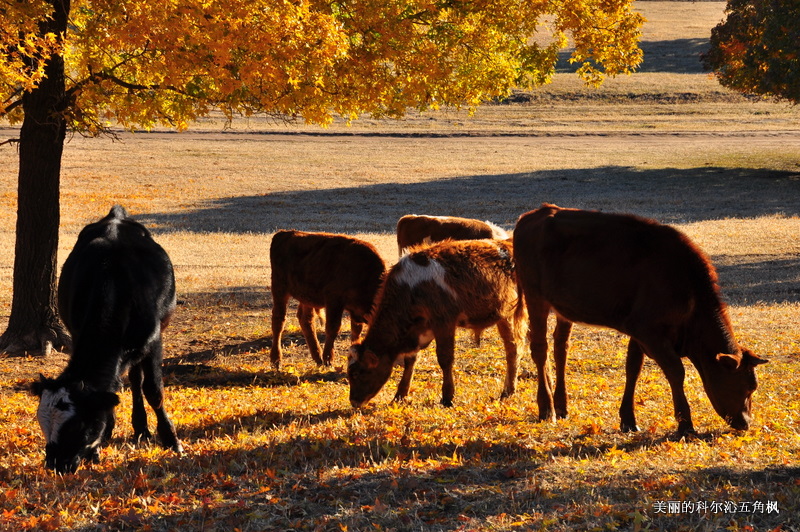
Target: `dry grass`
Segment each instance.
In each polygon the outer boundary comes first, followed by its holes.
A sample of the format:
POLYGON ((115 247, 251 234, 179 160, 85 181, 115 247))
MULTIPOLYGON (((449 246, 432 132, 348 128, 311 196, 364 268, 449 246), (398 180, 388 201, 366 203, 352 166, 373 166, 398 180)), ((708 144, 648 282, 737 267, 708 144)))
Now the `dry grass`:
MULTIPOLYGON (((553 86, 519 103, 482 107, 472 119, 457 111, 412 116, 400 122, 359 121, 326 130, 255 120, 236 122, 226 131, 212 118, 187 135, 167 132, 120 134, 121 142, 74 138, 66 148, 63 174, 61 259, 65 258, 80 228, 120 202, 152 229, 175 263, 181 304, 167 335, 167 404, 188 451, 180 457, 150 445, 129 446, 130 398, 123 394, 117 432, 101 463, 60 478, 42 469, 43 444, 24 385, 40 371, 56 375, 66 358, 0 360, 0 530, 68 530, 520 530, 657 529, 680 530, 800 530, 798 365, 800 361, 800 116, 794 108, 770 102, 753 102, 723 91, 691 62, 711 26, 721 15, 723 3, 642 3, 638 6, 648 18, 645 71, 591 93, 560 74, 553 86), (321 371, 312 364, 295 321, 290 320, 284 371, 274 373, 268 365, 270 298, 268 252, 272 232, 287 227, 354 233, 375 243, 388 262, 395 261, 394 224, 406 212, 472 216, 512 227, 517 216, 545 201, 571 206, 633 212, 674 224, 689 234, 715 261, 739 340, 772 361, 760 370, 753 429, 734 433, 713 413, 694 369, 688 369, 686 386, 700 438, 676 442, 667 385, 660 371, 648 362, 638 389, 639 435, 619 434, 616 414, 623 384, 625 338, 611 331, 576 326, 568 371, 571 418, 555 423, 536 423, 535 376, 527 356, 517 396, 498 403, 504 369, 499 340, 493 332, 479 350, 463 335, 458 343, 456 407, 439 408, 440 376, 432 352, 422 354, 409 405, 390 405, 396 376, 365 411, 350 410, 342 365, 346 341, 342 335, 334 370, 321 371), (757 503, 733 512, 699 507, 697 503, 757 503), (686 504, 680 512, 661 512, 667 500, 686 504)), ((0 327, 7 318, 10 300, 15 192, 15 153, 6 147, 0 155, 0 327)))

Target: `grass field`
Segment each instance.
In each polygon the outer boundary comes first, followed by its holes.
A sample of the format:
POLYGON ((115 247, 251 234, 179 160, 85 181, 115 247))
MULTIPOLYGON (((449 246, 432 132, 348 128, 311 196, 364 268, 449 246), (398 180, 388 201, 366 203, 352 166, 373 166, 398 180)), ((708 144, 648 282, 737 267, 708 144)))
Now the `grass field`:
MULTIPOLYGON (((800 176, 800 112, 787 104, 751 99, 726 91, 699 68, 698 57, 725 4, 717 2, 639 2, 646 17, 643 71, 593 90, 581 87, 564 63, 552 86, 478 109, 473 117, 459 110, 410 115, 402 121, 359 120, 325 129, 253 118, 226 125, 212 116, 185 134, 166 131, 119 133, 119 140, 72 138, 66 147, 62 183, 61 261, 65 259, 81 227, 120 202, 151 229, 175 262, 180 306, 165 336, 168 409, 187 450, 181 457, 152 445, 130 445, 130 396, 123 392, 116 435, 100 461, 61 478, 43 468, 44 445, 25 386, 41 372, 55 377, 67 357, 0 359, 0 530, 9 530, 743 530, 800 530, 800 176), (406 213, 447 214, 487 219, 511 229, 518 216, 546 201, 566 206, 637 213, 677 226, 697 242, 716 264, 738 340, 771 362, 758 370, 760 385, 754 396, 754 424, 748 432, 732 432, 712 410, 695 371, 688 363, 686 388, 699 437, 677 440, 666 379, 648 360, 636 394, 640 434, 620 434, 617 411, 624 383, 625 338, 615 332, 580 326, 575 327, 567 375, 571 417, 554 423, 536 423, 536 376, 529 356, 523 356, 517 395, 498 402, 504 371, 501 342, 492 330, 478 349, 464 333, 457 344, 455 407, 439 407, 441 377, 431 348, 422 353, 408 404, 390 404, 398 374, 364 411, 352 411, 347 400, 345 334, 339 341, 333 370, 313 365, 295 320, 290 319, 283 371, 271 371, 268 361, 270 308, 268 249, 272 232, 282 227, 356 234, 376 244, 388 263, 397 260, 393 232, 397 218, 406 213)), ((0 327, 8 319, 14 244, 16 154, 6 146, 0 152, 0 327)), ((16 135, 15 129, 1 128, 0 141, 16 135)))

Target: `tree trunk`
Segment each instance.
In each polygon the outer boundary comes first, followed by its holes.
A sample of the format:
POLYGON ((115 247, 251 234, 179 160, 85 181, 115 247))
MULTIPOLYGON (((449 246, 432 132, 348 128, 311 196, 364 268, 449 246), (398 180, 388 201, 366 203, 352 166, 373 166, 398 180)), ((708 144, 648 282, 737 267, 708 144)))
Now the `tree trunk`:
MULTIPOLYGON (((56 298, 56 280, 58 237, 60 218, 59 205, 61 160, 66 132, 65 108, 66 102, 63 56, 58 55, 50 57, 45 67, 46 77, 38 87, 23 96, 24 120, 20 131, 19 152, 18 199, 12 307, 7 330, 0 338, 0 350, 8 354, 22 354, 45 355, 53 348, 59 349, 70 346, 70 339, 58 317, 56 298)), ((70 0, 53 0, 53 18, 41 24, 42 31, 63 35, 66 31, 70 0)))

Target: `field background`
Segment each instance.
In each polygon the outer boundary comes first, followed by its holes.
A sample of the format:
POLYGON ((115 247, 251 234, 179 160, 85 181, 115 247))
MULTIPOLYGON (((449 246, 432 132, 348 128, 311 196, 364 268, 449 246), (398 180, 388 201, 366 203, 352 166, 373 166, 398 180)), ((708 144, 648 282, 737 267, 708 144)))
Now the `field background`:
MULTIPOLYGON (((181 305, 165 335, 168 408, 188 451, 179 457, 154 445, 130 446, 130 397, 123 392, 116 435, 100 462, 61 478, 43 469, 43 442, 25 386, 40 372, 55 377, 67 358, 0 358, 0 530, 68 530, 504 530, 539 529, 800 530, 799 402, 800 323, 800 112, 787 104, 747 98, 722 89, 698 64, 712 27, 722 18, 724 2, 640 2, 637 7, 646 17, 642 72, 607 82, 599 91, 583 87, 564 61, 553 84, 533 93, 516 93, 508 102, 480 107, 473 117, 458 109, 411 115, 404 120, 339 122, 326 129, 252 117, 226 124, 212 116, 187 132, 118 132, 118 140, 70 138, 64 155, 60 262, 65 259, 81 227, 120 203, 149 227, 173 257, 181 305), (268 362, 270 308, 268 251, 272 232, 284 228, 345 232, 374 242, 389 264, 396 260, 393 226, 403 213, 447 214, 487 219, 511 229, 519 215, 544 203, 645 215, 681 228, 709 254, 717 267, 738 339, 771 362, 759 369, 760 386, 754 397, 754 426, 745 433, 732 432, 710 407, 694 369, 687 364, 687 391, 700 437, 676 441, 669 390, 661 372, 648 360, 637 393, 640 434, 619 434, 617 410, 624 382, 624 337, 611 331, 576 326, 568 370, 570 417, 556 423, 536 424, 535 377, 529 356, 521 356, 522 377, 514 398, 498 402, 504 370, 499 339, 493 331, 479 350, 462 334, 456 353, 457 398, 452 409, 438 407, 441 379, 431 348, 422 354, 408 404, 391 405, 397 374, 365 411, 352 411, 347 400, 345 336, 339 341, 333 370, 314 367, 294 319, 290 319, 283 371, 271 371, 268 362)), ((16 202, 16 153, 7 146, 0 149, 0 327, 4 327, 10 310, 16 202)), ((15 128, 0 128, 0 141, 16 136, 15 128)))

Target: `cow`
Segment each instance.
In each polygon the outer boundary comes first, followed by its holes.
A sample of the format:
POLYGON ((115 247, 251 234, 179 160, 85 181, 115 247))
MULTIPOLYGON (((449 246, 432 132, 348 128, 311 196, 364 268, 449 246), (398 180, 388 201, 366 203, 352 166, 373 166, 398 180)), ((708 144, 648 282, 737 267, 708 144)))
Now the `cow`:
POLYGON ((717 275, 709 260, 684 234, 669 226, 635 216, 562 208, 544 203, 540 208, 522 215, 517 222, 513 237, 521 306, 524 299, 530 322, 530 350, 539 374, 537 399, 540 421, 567 416, 567 400, 564 380, 568 341, 573 322, 609 327, 630 336, 626 360, 626 383, 619 412, 623 431, 638 431, 634 411, 634 391, 646 353, 662 369, 670 386, 679 435, 687 435, 695 432, 683 385, 685 369, 680 358, 687 357, 697 369, 713 408, 733 429, 746 430, 751 422, 751 397, 757 386, 755 366, 767 362, 736 343, 726 308, 720 297, 717 275), (554 338, 554 355, 556 370, 555 404, 547 366, 547 315, 553 309, 557 317, 554 338))
POLYGON ((430 244, 450 239, 455 240, 469 240, 490 239, 505 240, 511 237, 505 230, 487 221, 485 222, 474 219, 446 216, 406 215, 398 220, 396 230, 399 257, 410 248, 422 244, 430 244))
MULTIPOLYGON (((506 240, 511 237, 505 230, 490 222, 473 219, 449 216, 405 215, 398 220, 396 230, 399 256, 413 248, 447 240, 472 240, 487 239, 506 240)), ((480 346, 481 336, 477 330, 474 334, 474 342, 476 346, 480 346)))
POLYGON ((151 439, 142 395, 156 413, 158 435, 163 446, 179 453, 183 450, 174 427, 165 410, 162 375, 162 334, 176 306, 174 274, 168 254, 153 239, 145 227, 129 218, 124 208, 115 205, 103 219, 88 225, 80 232, 76 244, 63 265, 58 288, 58 306, 61 317, 72 338, 72 352, 66 367, 58 377, 53 379, 42 376, 32 386, 33 393, 41 398, 36 415, 46 440, 46 467, 61 473, 73 473, 83 460, 98 461, 99 447, 110 439, 115 423, 114 408, 120 402, 117 393, 121 387, 121 375, 127 368, 132 396, 132 422, 135 441, 151 439))
POLYGON ((476 241, 448 241, 416 250, 400 259, 389 271, 379 294, 374 318, 362 342, 351 346, 348 373, 350 388, 350 401, 353 407, 360 408, 377 394, 389 378, 395 363, 404 365, 403 373, 394 400, 399 401, 407 397, 418 352, 435 340, 437 360, 443 372, 441 404, 451 407, 454 396, 453 366, 456 328, 461 327, 478 331, 496 325, 503 341, 506 354, 507 370, 502 397, 508 397, 515 392, 517 376, 517 340, 523 336, 524 318, 515 320, 517 293, 511 243, 507 241, 480 240, 476 241))
POLYGON ((278 370, 282 358, 281 339, 289 298, 294 297, 299 303, 297 315, 300 326, 314 361, 318 364, 328 366, 332 365, 334 342, 339 332, 344 311, 349 312, 351 325, 351 340, 355 341, 360 337, 363 326, 367 322, 372 311, 375 297, 386 270, 383 260, 373 245, 362 240, 345 235, 283 230, 276 233, 273 237, 270 249, 271 273, 271 288, 273 300, 272 321, 273 340, 270 355, 272 365, 278 370), (315 309, 325 308, 325 342, 321 357, 314 324, 315 309))

